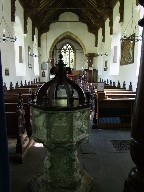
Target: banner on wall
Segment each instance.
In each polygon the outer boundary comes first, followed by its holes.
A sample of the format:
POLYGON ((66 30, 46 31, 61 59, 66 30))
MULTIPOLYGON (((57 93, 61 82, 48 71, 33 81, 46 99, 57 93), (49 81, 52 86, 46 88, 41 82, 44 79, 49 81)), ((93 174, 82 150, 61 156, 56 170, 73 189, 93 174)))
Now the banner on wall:
POLYGON ((120 65, 125 65, 134 63, 134 50, 135 42, 130 40, 130 37, 126 38, 128 39, 122 40, 121 45, 121 58, 120 65))

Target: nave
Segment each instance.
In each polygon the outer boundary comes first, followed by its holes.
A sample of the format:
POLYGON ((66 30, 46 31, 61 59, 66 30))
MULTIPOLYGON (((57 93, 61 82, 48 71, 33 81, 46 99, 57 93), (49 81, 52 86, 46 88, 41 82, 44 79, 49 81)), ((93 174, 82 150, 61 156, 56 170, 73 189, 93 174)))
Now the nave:
MULTIPOLYGON (((57 63, 57 55, 63 48, 63 43, 68 43, 63 40, 67 39, 74 46, 75 54, 77 60, 73 60, 73 69, 88 72, 88 78, 87 82, 96 82, 100 79, 104 80, 108 79, 115 82, 119 81, 120 83, 125 82, 127 90, 129 81, 133 84, 134 91, 137 91, 136 104, 136 110, 133 116, 133 103, 134 99, 126 109, 124 104, 123 111, 114 108, 112 113, 107 113, 108 115, 106 126, 114 123, 119 124, 125 128, 123 125, 131 126, 131 117, 133 117, 132 128, 132 132, 131 149, 133 153, 132 158, 136 165, 134 176, 139 176, 136 180, 128 182, 127 180, 126 192, 143 192, 144 186, 144 142, 143 138, 144 134, 143 127, 143 100, 144 96, 143 87, 144 81, 143 77, 144 71, 143 64, 143 56, 140 57, 141 43, 132 43, 126 39, 126 41, 136 46, 129 49, 122 46, 121 40, 123 36, 123 32, 127 23, 128 16, 133 15, 133 7, 136 22, 140 19, 143 14, 143 10, 139 7, 138 2, 143 6, 143 1, 115 1, 115 7, 111 6, 108 14, 104 19, 100 19, 102 22, 98 27, 92 22, 96 15, 90 16, 90 25, 84 24, 79 19, 79 13, 72 10, 82 9, 81 4, 70 6, 72 2, 63 8, 63 3, 55 9, 53 5, 49 10, 61 10, 50 27, 43 31, 35 24, 35 16, 31 17, 26 14, 36 6, 40 8, 43 3, 45 10, 44 0, 39 5, 35 0, 30 0, 30 5, 22 4, 22 1, 0 1, 1 6, 6 12, 6 20, 14 22, 14 27, 9 25, 11 30, 12 27, 16 36, 17 42, 10 45, 5 43, 1 45, 2 59, 2 73, 4 85, 9 86, 10 82, 14 80, 13 84, 17 84, 24 83, 25 78, 29 82, 33 79, 40 77, 41 82, 46 82, 49 80, 50 68, 57 63), (139 64, 141 63, 139 80, 139 86, 137 86, 139 64), (105 46, 101 54, 101 44, 105 46), (11 50, 8 58, 7 56, 7 50, 11 50), (132 56, 129 62, 129 52, 132 56), (93 35, 88 26, 93 30, 93 35), (123 116, 124 122, 119 116, 123 116), (69 12, 66 8, 70 8, 69 12), (140 58, 142 58, 142 62, 140 62, 140 58)), ((129 165, 127 157, 121 158, 121 155, 127 155, 130 159, 130 153, 119 150, 115 151, 117 144, 119 149, 123 148, 120 143, 125 144, 124 148, 128 148, 130 138, 123 141, 124 136, 120 139, 113 138, 106 136, 102 139, 102 144, 99 143, 99 131, 103 133, 109 131, 97 129, 104 124, 102 120, 105 115, 100 112, 110 112, 109 108, 105 110, 104 101, 107 104, 117 100, 125 100, 123 99, 109 99, 111 96, 116 98, 120 94, 110 93, 106 95, 102 94, 104 96, 101 101, 97 103, 98 114, 95 109, 96 128, 89 130, 96 134, 95 143, 91 142, 91 134, 89 143, 81 146, 79 155, 83 166, 94 179, 92 191, 123 191, 124 182, 132 166, 127 168, 121 163, 126 160, 127 166, 129 165), (112 169, 118 172, 111 173, 112 169), (102 145, 106 142, 106 146, 102 145), (106 147, 110 147, 108 151, 106 147), (120 170, 118 165, 121 165, 120 170), (123 180, 119 181, 121 177, 123 180), (122 162, 116 160, 122 160, 122 162)), ((35 172, 43 171, 38 169, 40 164, 38 160, 40 155, 39 154, 33 155, 33 151, 39 149, 33 146, 27 155, 23 164, 11 164, 12 191, 30 191, 29 183, 35 172), (13 182, 18 187, 23 187, 20 189, 14 189, 13 182), (17 167, 24 169, 17 172, 17 167), (18 181, 24 181, 25 185, 18 181), (37 163, 34 167, 34 162, 37 163), (26 169, 29 172, 25 173, 26 169)), ((26 113, 28 122, 23 120, 24 113, 22 100, 20 100, 18 111, 20 116, 19 117, 22 121, 18 124, 14 122, 14 124, 9 120, 10 124, 16 126, 16 130, 8 126, 8 131, 14 130, 17 137, 16 152, 23 154, 23 141, 28 141, 32 133, 27 123, 27 131, 28 137, 22 138, 20 130, 24 131, 22 124, 31 122, 30 113, 26 113)), ((17 121, 17 118, 12 118, 16 116, 15 106, 18 104, 10 102, 7 106, 7 118, 17 121)), ((23 94, 24 98, 24 104, 30 112, 30 108, 27 102, 28 94, 23 94)), ((102 6, 97 7, 97 1, 90 1, 91 7, 95 3, 96 12, 102 6)), ((6 42, 5 28, 3 32, 2 42, 6 42)), ((101 1, 105 9, 107 3, 112 1, 101 1)), ((70 98, 69 106, 73 107, 73 98, 70 98)), ((139 24, 143 27, 144 19, 139 24)), ((47 104, 47 97, 46 95, 44 105, 47 104)), ((113 129, 114 136, 116 136, 116 129, 113 129)), ((2 171, 1 177, 3 182, 4 175, 2 171)), ((128 26, 128 37, 131 33, 128 26)), ((0 192, 8 192, 5 190, 0 190, 0 192)), ((136 34, 141 33, 138 29, 136 34)), ((3 164, 7 161, 4 161, 0 164, 3 164)), ((0 156, 3 157, 4 152, 0 156)), ((4 98, 9 97, 9 94, 4 98)), ((129 37, 136 37, 134 35, 129 37)))
MULTIPOLYGON (((79 154, 79 158, 82 166, 93 178, 92 187, 91 192, 121 192, 123 191, 125 179, 127 178, 129 172, 134 165, 131 159, 130 155, 129 150, 130 130, 128 129, 104 130, 100 129, 92 129, 90 126, 89 131, 90 131, 89 142, 84 144, 80 144, 79 154), (117 143, 113 145, 112 143, 117 143)), ((35 143, 34 147, 31 147, 27 154, 23 164, 11 163, 10 162, 11 185, 11 192, 30 192, 30 184, 32 177, 42 172, 43 168, 43 162, 46 152, 44 147, 39 143, 35 143)))

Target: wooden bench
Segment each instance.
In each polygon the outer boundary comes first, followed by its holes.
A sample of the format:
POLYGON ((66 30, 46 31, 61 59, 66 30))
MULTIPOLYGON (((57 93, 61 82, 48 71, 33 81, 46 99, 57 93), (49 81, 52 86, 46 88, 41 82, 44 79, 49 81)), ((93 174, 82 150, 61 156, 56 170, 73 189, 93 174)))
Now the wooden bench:
POLYGON ((125 90, 121 90, 117 89, 117 91, 109 90, 105 90, 102 92, 95 92, 94 104, 93 117, 93 127, 101 128, 126 127, 131 127, 131 121, 134 103, 136 95, 137 94, 133 91, 125 90))
POLYGON ((137 93, 134 91, 132 91, 120 88, 121 89, 116 88, 118 89, 104 89, 104 92, 107 93, 130 93, 128 94, 133 93, 137 93))
POLYGON ((39 83, 27 85, 24 85, 20 88, 37 88, 41 87, 44 83, 45 82, 41 82, 41 84, 39 81, 39 83))
POLYGON ((9 145, 9 152, 10 160, 16 160, 20 162, 23 162, 24 157, 28 148, 30 147, 33 142, 33 141, 31 138, 32 132, 30 120, 30 108, 28 104, 28 101, 27 103, 23 103, 22 97, 21 97, 17 94, 10 94, 10 93, 5 96, 4 94, 5 106, 5 114, 6 118, 7 130, 9 145), (12 142, 12 146, 11 144, 12 142))
POLYGON ((117 89, 118 90, 104 90, 104 91, 106 98, 114 98, 112 99, 121 98, 135 98, 136 96, 136 92, 134 91, 125 90, 121 90, 117 89))
POLYGON ((31 92, 36 93, 38 89, 38 87, 29 88, 21 87, 23 88, 18 88, 10 90, 8 90, 4 93, 8 93, 19 94, 17 93, 26 94, 30 94, 31 92))
POLYGON ((130 128, 131 126, 131 121, 133 113, 133 109, 135 100, 134 98, 127 98, 109 99, 110 98, 106 99, 97 100, 96 109, 97 107, 95 117, 96 118, 94 124, 95 122, 95 128, 130 128))
POLYGON ((29 102, 31 99, 29 94, 24 94, 22 95, 17 93, 18 94, 14 94, 11 92, 7 93, 5 93, 4 96, 4 102, 7 103, 17 103, 19 96, 21 95, 23 104, 25 111, 25 122, 26 120, 25 124, 28 135, 30 137, 32 133, 31 121, 31 117, 30 106, 29 102))
MULTIPOLYGON (((113 85, 104 84, 104 89, 117 89, 117 87, 113 85)), ((99 83, 92 83, 95 88, 97 88, 97 84, 99 83)), ((122 89, 124 88, 119 88, 122 89)))
POLYGON ((114 99, 121 98, 135 98, 136 94, 130 94, 126 93, 122 94, 117 93, 111 94, 107 93, 106 96, 108 98, 114 99))

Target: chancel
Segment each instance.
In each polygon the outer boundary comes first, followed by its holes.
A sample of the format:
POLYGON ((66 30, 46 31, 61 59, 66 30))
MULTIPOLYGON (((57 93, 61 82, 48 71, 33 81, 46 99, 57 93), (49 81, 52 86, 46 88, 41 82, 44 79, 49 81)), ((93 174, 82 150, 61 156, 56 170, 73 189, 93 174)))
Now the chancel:
POLYGON ((87 1, 65 0, 60 1, 52 0, 12 0, 6 1, 0 0, 0 26, 1 76, 0 83, 1 87, 0 130, 0 178, 0 192, 87 192, 144 192, 143 146, 144 133, 143 128, 143 100, 144 96, 143 81, 143 30, 144 0, 91 0, 87 1))

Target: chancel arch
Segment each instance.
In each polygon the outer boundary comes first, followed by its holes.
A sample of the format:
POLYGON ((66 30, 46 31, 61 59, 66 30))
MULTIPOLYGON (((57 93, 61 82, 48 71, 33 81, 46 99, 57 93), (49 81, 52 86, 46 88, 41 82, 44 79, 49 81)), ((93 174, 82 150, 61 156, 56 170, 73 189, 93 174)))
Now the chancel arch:
POLYGON ((83 43, 79 37, 78 37, 74 34, 70 32, 66 32, 62 34, 55 39, 50 49, 49 56, 52 60, 53 61, 52 65, 56 63, 57 63, 59 53, 62 51, 64 53, 64 47, 67 46, 67 54, 71 57, 68 58, 70 59, 66 58, 66 53, 64 54, 63 54, 66 64, 67 62, 69 66, 70 67, 74 69, 81 69, 85 63, 86 58, 85 57, 86 49, 83 43), (69 52, 68 50, 69 48, 69 52), (82 59, 79 59, 80 58, 82 59))

